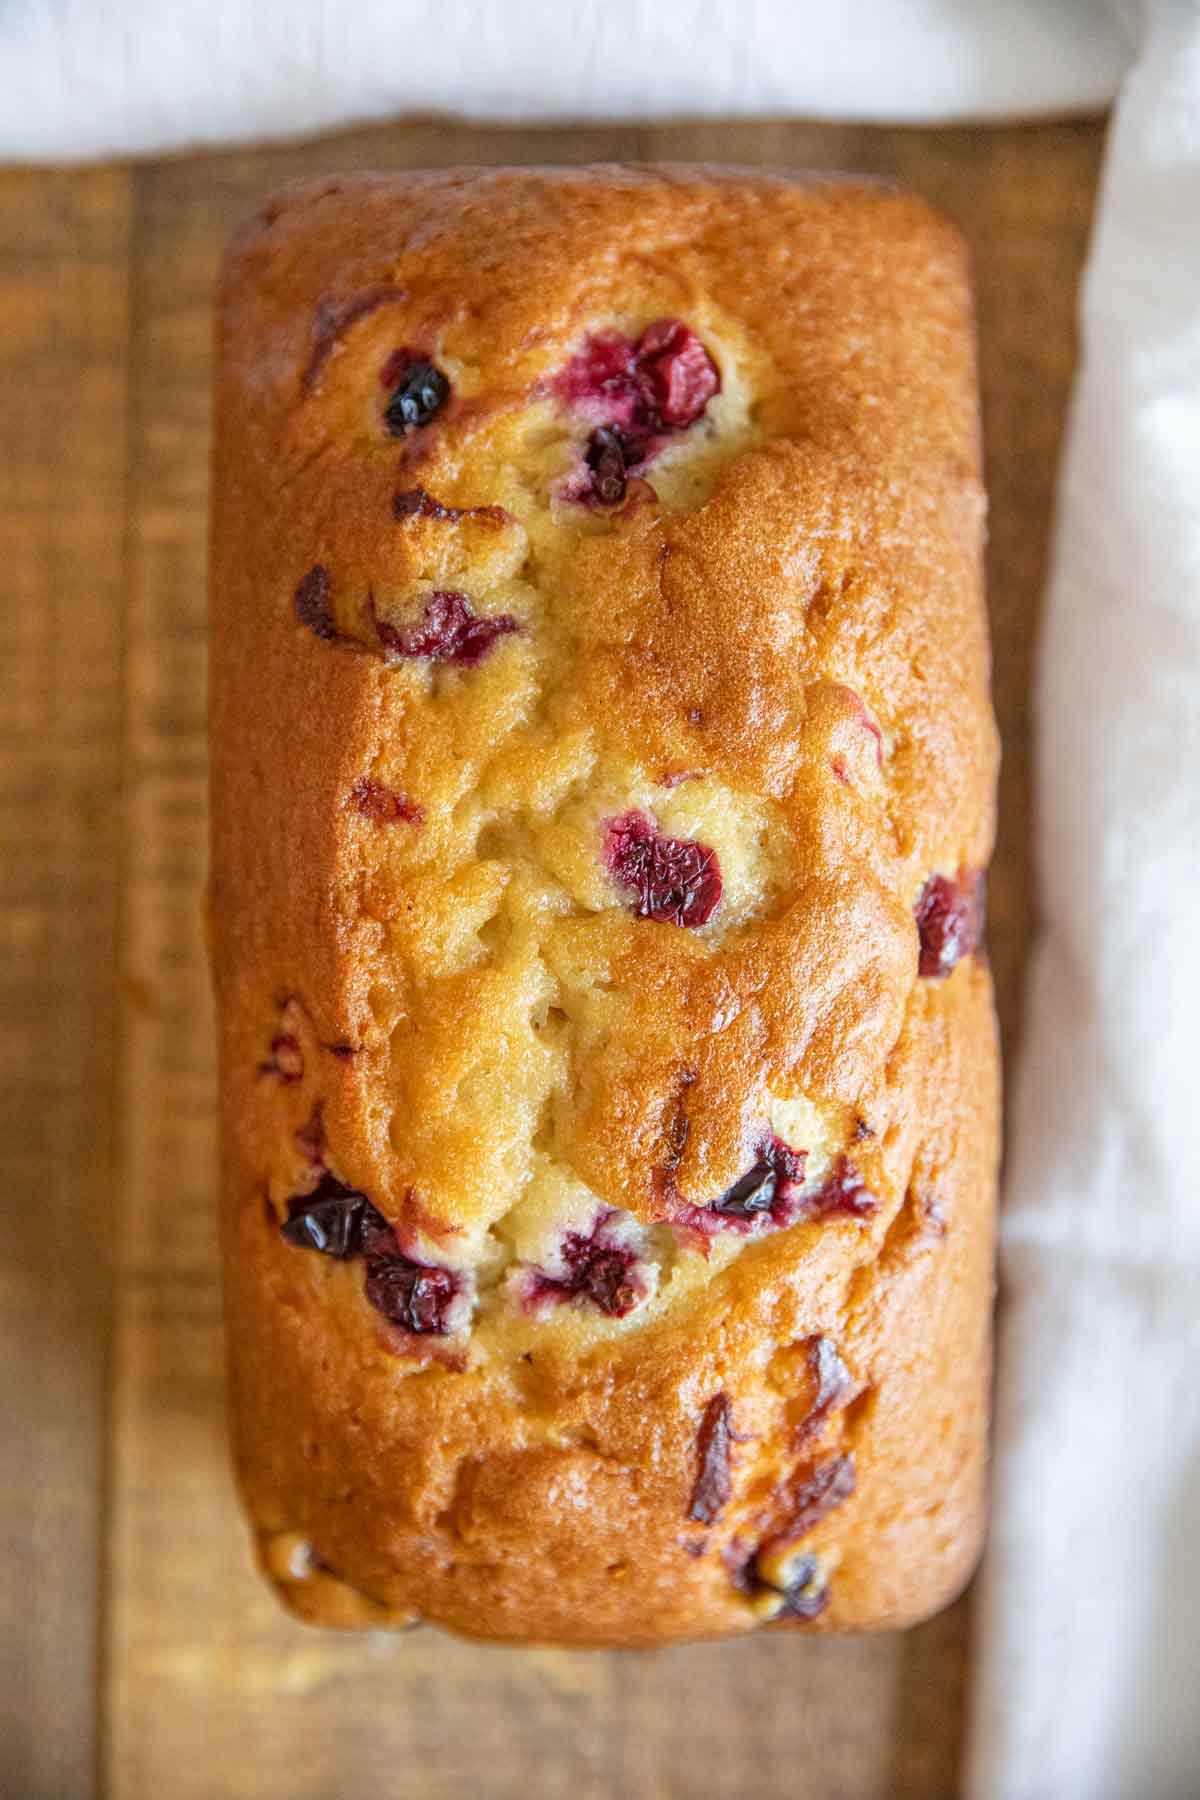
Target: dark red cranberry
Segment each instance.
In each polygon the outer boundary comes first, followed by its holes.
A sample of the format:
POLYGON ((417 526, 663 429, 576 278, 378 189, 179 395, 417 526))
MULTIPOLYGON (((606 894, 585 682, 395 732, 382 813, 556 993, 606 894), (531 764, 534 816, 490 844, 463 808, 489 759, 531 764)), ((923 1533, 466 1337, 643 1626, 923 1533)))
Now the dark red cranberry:
POLYGON ((984 920, 984 888, 982 875, 962 873, 956 881, 936 874, 926 882, 914 910, 920 944, 919 973, 922 977, 937 979, 947 976, 961 958, 976 951, 981 940, 984 920))
POLYGON ((598 427, 591 435, 585 453, 585 461, 590 472, 590 485, 586 497, 603 506, 615 506, 625 498, 628 466, 637 460, 618 431, 609 427, 598 427))
POLYGON ((401 629, 384 619, 376 618, 377 635, 387 655, 392 658, 408 658, 473 665, 481 660, 500 637, 519 631, 519 621, 507 614, 480 617, 475 614, 466 595, 455 591, 435 591, 427 601, 422 623, 401 629))
POLYGON ((302 1079, 305 1067, 302 1045, 293 1033, 279 1033, 271 1041, 268 1059, 259 1064, 258 1071, 259 1075, 273 1075, 285 1084, 295 1083, 302 1079))
POLYGON ((652 324, 643 334, 637 347, 637 362, 653 396, 658 420, 668 429, 684 429, 701 416, 720 385, 718 372, 701 339, 679 320, 664 319, 652 324))
POLYGON ((460 1291, 460 1279, 449 1269, 417 1264, 395 1249, 383 1254, 368 1253, 364 1290, 369 1303, 391 1322, 414 1334, 445 1334, 450 1328, 449 1312, 460 1291))
POLYGON ((561 1256, 567 1272, 559 1278, 537 1270, 529 1295, 534 1304, 543 1299, 566 1301, 581 1297, 588 1299, 610 1317, 622 1317, 629 1313, 642 1296, 643 1289, 636 1273, 636 1257, 633 1251, 610 1237, 612 1213, 600 1215, 590 1235, 566 1233, 561 1246, 561 1256))
POLYGON ((442 408, 450 394, 450 382, 443 372, 430 362, 415 355, 400 363, 389 360, 388 369, 394 387, 384 413, 384 421, 391 436, 401 439, 411 430, 427 425, 442 408))
POLYGON ((393 1228, 364 1195, 326 1172, 314 1192, 289 1199, 289 1217, 280 1232, 291 1245, 312 1249, 342 1261, 362 1256, 367 1264, 363 1290, 369 1303, 390 1321, 415 1334, 445 1334, 450 1328, 450 1311, 461 1290, 460 1278, 448 1269, 418 1264, 400 1251, 393 1228))
POLYGON ((294 609, 297 620, 313 632, 318 638, 328 641, 337 639, 338 633, 332 609, 330 582, 327 570, 322 565, 315 565, 305 576, 294 592, 294 609))
POLYGON ((705 924, 718 909, 722 892, 722 881, 716 852, 696 841, 671 839, 662 835, 651 817, 633 810, 619 818, 609 820, 605 826, 604 851, 606 865, 615 882, 635 892, 637 916, 696 929, 705 924))
POLYGON ((363 1250, 364 1236, 389 1232, 388 1224, 361 1192, 348 1187, 327 1172, 312 1193, 289 1199, 289 1218, 281 1227, 282 1237, 297 1247, 313 1249, 341 1260, 352 1258, 363 1250))
MULTIPOLYGON (((351 793, 352 800, 358 811, 373 822, 379 824, 401 823, 419 824, 424 818, 424 809, 398 792, 370 778, 363 777, 356 782, 351 793)), ((353 1046, 345 1046, 346 1053, 352 1052, 353 1046)), ((335 1049, 336 1054, 342 1053, 340 1049, 335 1049)))
POLYGON ((727 1395, 721 1391, 707 1403, 697 1436, 699 1470, 693 1487, 687 1516, 691 1520, 707 1524, 716 1520, 731 1497, 730 1448, 732 1437, 732 1407, 727 1395))
POLYGON ((797 1198, 807 1158, 806 1150, 794 1150, 773 1134, 763 1144, 754 1165, 714 1203, 710 1210, 728 1219, 752 1220, 760 1215, 782 1216, 797 1198))

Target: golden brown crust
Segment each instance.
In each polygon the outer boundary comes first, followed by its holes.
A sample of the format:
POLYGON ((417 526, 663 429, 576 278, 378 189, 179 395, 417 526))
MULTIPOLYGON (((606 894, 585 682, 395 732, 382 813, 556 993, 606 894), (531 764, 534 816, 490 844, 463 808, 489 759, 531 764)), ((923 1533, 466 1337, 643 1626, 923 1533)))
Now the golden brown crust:
POLYGON ((302 1616, 340 1625, 427 1618, 476 1637, 634 1645, 746 1630, 779 1615, 781 1586, 814 1630, 902 1625, 942 1605, 968 1575, 981 1534, 997 1097, 990 980, 971 956, 942 981, 920 976, 913 909, 930 874, 983 869, 991 849, 996 751, 980 580, 982 517, 969 291, 961 242, 923 203, 883 187, 728 171, 607 169, 352 177, 296 188, 269 203, 230 248, 220 298, 212 588, 213 954, 220 1032, 225 1256, 238 1467, 267 1570, 302 1616), (715 359, 722 385, 700 422, 672 438, 611 512, 569 498, 586 431, 555 379, 593 333, 637 333, 662 317, 683 319, 715 359), (314 1133, 326 1168, 385 1214, 410 1258, 450 1269, 473 1301, 449 1332, 402 1336, 365 1299, 362 1263, 308 1253, 280 1235, 290 1199, 315 1185, 314 1133), (698 930, 638 917, 603 862, 605 820, 630 810, 654 813, 664 834, 716 848, 725 884, 719 910, 698 930), (786 1123, 812 1183, 851 1162, 876 1205, 745 1234, 695 1225, 786 1123), (586 1297, 543 1305, 537 1281, 592 1209, 609 1213, 636 1253, 637 1303, 617 1317, 586 1297), (469 667, 387 657, 378 618, 413 624, 432 591, 466 593, 476 613, 516 623, 469 667), (453 395, 434 423, 396 442, 383 429, 380 372, 397 349, 421 353, 450 375, 453 395), (293 595, 315 569, 318 610, 301 624, 293 595))

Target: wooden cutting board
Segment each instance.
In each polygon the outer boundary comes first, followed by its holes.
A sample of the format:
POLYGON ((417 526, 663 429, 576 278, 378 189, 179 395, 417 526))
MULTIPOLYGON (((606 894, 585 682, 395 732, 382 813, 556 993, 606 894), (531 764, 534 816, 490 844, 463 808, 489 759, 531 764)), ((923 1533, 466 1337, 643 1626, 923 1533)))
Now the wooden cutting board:
POLYGON ((976 254, 992 518, 990 569, 998 703, 1007 751, 990 935, 1009 1053, 1019 1034, 1019 982, 1030 924, 1028 695, 1056 455, 1073 358, 1074 301, 1100 156, 1098 123, 934 131, 772 123, 516 132, 418 121, 297 146, 92 170, 0 172, 0 572, 6 588, 0 669, 0 1154, 6 1221, 0 1300, 0 1792, 14 1800, 250 1800, 397 1800, 755 1796, 762 1800, 941 1800, 955 1793, 968 1663, 969 1600, 913 1633, 843 1641, 788 1638, 633 1655, 478 1649, 425 1630, 398 1639, 322 1636, 288 1620, 254 1578, 226 1464, 214 1223, 212 1023, 198 921, 205 858, 204 585, 212 278, 222 241, 237 219, 280 181, 339 167, 674 158, 890 172, 950 210, 976 254))

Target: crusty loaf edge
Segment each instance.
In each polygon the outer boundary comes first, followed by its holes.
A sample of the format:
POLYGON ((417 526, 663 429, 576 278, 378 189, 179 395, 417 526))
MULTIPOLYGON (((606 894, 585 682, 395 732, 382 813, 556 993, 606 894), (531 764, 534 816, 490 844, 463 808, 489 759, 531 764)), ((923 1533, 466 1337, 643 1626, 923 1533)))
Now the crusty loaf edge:
MULTIPOLYGON (((309 433, 299 392, 313 355, 314 320, 331 296, 401 281, 396 232, 418 243, 419 283, 448 309, 469 271, 488 272, 506 219, 542 281, 528 302, 502 291, 490 342, 507 375, 548 304, 564 346, 579 334, 578 272, 659 234, 686 240, 685 271, 652 272, 633 312, 684 311, 658 298, 663 283, 715 299, 748 339, 779 337, 778 299, 717 278, 723 232, 763 245, 803 238, 824 338, 804 342, 802 380, 773 347, 772 424, 786 424, 793 383, 806 404, 801 425, 742 445, 696 509, 650 522, 684 564, 704 572, 675 593, 715 595, 710 635, 735 644, 746 623, 720 610, 780 534, 828 527, 860 506, 899 567, 922 655, 921 696, 895 714, 938 767, 917 772, 889 743, 889 834, 916 858, 982 867, 990 847, 994 757, 979 590, 978 462, 964 265, 952 231, 911 197, 878 189, 686 170, 361 178, 311 185, 268 204, 232 252, 223 282, 213 552, 214 964, 220 1015, 225 1256, 239 1468, 267 1570, 299 1615, 337 1625, 400 1623, 419 1613, 460 1632, 506 1640, 644 1644, 745 1630, 771 1614, 730 1579, 730 1545, 777 1515, 798 1448, 782 1438, 791 1347, 829 1336, 853 1373, 854 1395, 803 1452, 808 1463, 854 1455, 857 1491, 805 1536, 806 1549, 837 1562, 829 1604, 808 1630, 908 1624, 949 1600, 970 1574, 981 1531, 997 1100, 995 1039, 986 966, 967 958, 942 982, 923 981, 902 944, 886 880, 857 914, 845 958, 860 974, 808 1035, 806 1084, 849 1114, 873 1107, 880 1141, 858 1151, 881 1206, 871 1225, 801 1224, 752 1244, 661 1319, 616 1336, 553 1319, 537 1384, 514 1388, 500 1348, 489 1353, 491 1374, 424 1361, 403 1378, 343 1268, 298 1267, 263 1208, 287 1132, 263 1124, 262 1083, 249 1100, 266 1012, 300 989, 341 1175, 388 1197, 370 1118, 390 1075, 370 1048, 366 966, 382 967, 378 888, 403 889, 404 868, 373 866, 343 797, 389 735, 388 675, 360 645, 322 642, 296 625, 291 593, 329 538, 333 490, 339 567, 370 568, 386 532, 396 469, 346 455, 356 482, 340 481, 329 419, 309 433), (857 415, 852 357, 820 354, 837 335, 838 282, 853 273, 871 290, 852 323, 876 316, 918 425, 857 415), (720 1392, 733 1406, 733 1497, 704 1532, 687 1520, 704 1407, 720 1392), (703 526, 733 519, 748 550, 735 568, 703 526), (890 517, 888 485, 903 468, 911 499, 890 517), (891 253, 901 298, 880 308, 891 253), (944 316, 907 317, 921 296, 944 316), (364 1042, 362 1057, 319 1049, 364 1042)), ((483 505, 510 445, 501 420, 494 445, 422 449, 405 474, 449 504, 483 505)), ((808 690, 847 668, 856 593, 827 566, 803 594, 827 607, 827 630, 805 669, 808 690)), ((818 928, 843 875, 878 854, 839 824, 840 841, 802 846, 818 928)), ((616 919, 623 963, 659 993, 673 953, 638 941, 665 929, 616 919)), ((743 730, 726 754, 732 791, 780 780, 770 760, 743 730)), ((325 363, 340 381, 382 342, 365 312, 325 363)), ((644 545, 617 529, 609 563, 613 591, 642 578, 644 545)), ((725 665, 702 634, 711 683, 745 695, 772 672, 725 665)), ((787 794, 827 807, 814 748, 805 744, 787 794)), ((592 275, 583 317, 631 310, 592 275)), ((603 1198, 635 1205, 641 1168, 634 1157, 603 1198)), ((599 1130, 584 1159, 589 1175, 625 1150, 599 1130)), ((707 1166, 720 1172, 726 1144, 714 1123, 707 1166)), ((713 1068, 712 1095, 728 1097, 729 1068, 713 1068)), ((582 708, 612 708, 613 680, 582 708)), ((659 631, 668 664, 682 641, 659 631)))

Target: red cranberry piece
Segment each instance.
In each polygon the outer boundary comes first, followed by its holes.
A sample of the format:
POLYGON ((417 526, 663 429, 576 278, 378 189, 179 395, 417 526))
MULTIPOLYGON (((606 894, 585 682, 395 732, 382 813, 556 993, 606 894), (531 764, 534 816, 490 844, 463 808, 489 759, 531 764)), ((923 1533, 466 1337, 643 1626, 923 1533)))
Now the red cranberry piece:
POLYGON ((955 881, 939 874, 929 877, 914 909, 920 944, 919 975, 926 978, 939 979, 948 975, 960 959, 976 950, 981 940, 984 920, 984 889, 982 875, 962 873, 955 881))
POLYGON ((606 865, 615 882, 635 892, 637 916, 696 929, 708 922, 720 905, 722 881, 716 852, 696 841, 664 837, 650 817, 634 810, 622 817, 608 821, 605 827, 604 852, 606 865))
POLYGON ((658 421, 668 429, 684 429, 700 417, 721 385, 717 369, 700 339, 679 320, 663 319, 647 328, 637 346, 637 362, 653 396, 658 421))
POLYGON ((302 1079, 305 1067, 302 1045, 293 1033, 279 1033, 271 1041, 268 1059, 258 1065, 259 1075, 274 1075, 284 1084, 295 1083, 302 1079))
POLYGON ((752 1220, 760 1215, 769 1215, 773 1220, 794 1202, 803 1177, 808 1152, 793 1149, 774 1135, 764 1141, 755 1164, 713 1204, 710 1210, 726 1218, 738 1220, 752 1220))
POLYGON ((559 392, 568 404, 591 415, 601 425, 622 430, 626 466, 643 459, 656 435, 679 431, 697 421, 720 386, 719 372, 699 338, 679 320, 663 319, 648 327, 636 343, 617 334, 597 334, 571 359, 558 381, 559 392))
POLYGON ((474 665, 485 656, 498 638, 521 630, 518 620, 506 614, 483 617, 476 616, 466 595, 455 591, 435 591, 427 602, 422 623, 402 629, 383 619, 376 618, 377 635, 388 656, 394 658, 424 658, 432 661, 474 665))
POLYGON ((383 1254, 368 1253, 364 1290, 369 1303, 391 1322, 414 1334, 444 1334, 450 1329, 449 1312, 460 1291, 460 1281, 449 1269, 418 1264, 396 1250, 383 1254))
POLYGON ((387 1223, 361 1192, 348 1187, 327 1172, 313 1193, 289 1199, 289 1218, 281 1227, 281 1234, 290 1243, 298 1247, 313 1249, 341 1260, 347 1260, 362 1252, 364 1236, 389 1231, 387 1223))
MULTIPOLYGON (((352 789, 351 798, 358 811, 373 822, 379 824, 388 824, 400 822, 418 824, 424 819, 424 809, 398 792, 370 778, 364 778, 357 781, 352 789)), ((341 1047, 331 1047, 337 1055, 343 1053, 341 1047)), ((345 1046, 346 1053, 352 1052, 353 1046, 345 1046)))
POLYGON ((693 1487, 687 1516, 691 1520, 707 1524, 716 1520, 732 1495, 730 1460, 732 1409, 728 1396, 721 1391, 711 1399, 705 1409, 697 1437, 699 1472, 693 1487))
POLYGON ((384 422, 391 436, 401 439, 411 430, 426 426, 442 408, 450 394, 450 382, 443 372, 425 358, 397 353, 386 365, 390 385, 395 384, 384 413, 384 422))
POLYGON ((611 1238, 612 1213, 605 1213, 598 1218, 590 1234, 568 1233, 563 1238, 560 1253, 566 1272, 563 1276, 551 1276, 541 1271, 536 1272, 528 1297, 534 1303, 544 1299, 567 1301, 580 1297, 588 1299, 609 1317, 622 1317, 630 1312, 642 1296, 643 1288, 636 1272, 636 1255, 631 1249, 611 1238))
POLYGON ((330 642, 339 636, 333 614, 328 571, 322 565, 315 565, 305 576, 296 589, 294 596, 294 608, 296 619, 319 638, 330 642))

